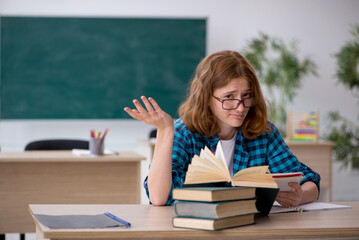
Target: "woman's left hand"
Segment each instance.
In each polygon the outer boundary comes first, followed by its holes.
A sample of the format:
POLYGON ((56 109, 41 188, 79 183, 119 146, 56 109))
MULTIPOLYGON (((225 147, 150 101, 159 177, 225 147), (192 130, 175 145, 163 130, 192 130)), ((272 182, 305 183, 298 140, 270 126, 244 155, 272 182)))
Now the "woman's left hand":
POLYGON ((129 107, 125 107, 124 109, 130 116, 147 124, 149 124, 157 128, 158 131, 163 130, 161 129, 172 128, 173 130, 173 120, 171 116, 162 110, 155 100, 152 98, 147 98, 143 95, 141 98, 145 106, 145 108, 142 106, 140 102, 136 99, 133 100, 133 102, 136 107, 136 109, 130 109, 129 107))
POLYGON ((294 207, 300 205, 303 197, 303 191, 301 187, 298 183, 291 182, 289 185, 293 189, 290 191, 280 191, 277 196, 276 199, 276 201, 285 207, 294 207))

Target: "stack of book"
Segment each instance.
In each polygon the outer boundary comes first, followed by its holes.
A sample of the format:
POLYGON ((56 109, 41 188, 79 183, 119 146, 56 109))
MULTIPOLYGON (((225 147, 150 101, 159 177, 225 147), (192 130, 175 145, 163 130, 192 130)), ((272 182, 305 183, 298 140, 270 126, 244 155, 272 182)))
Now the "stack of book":
POLYGON ((173 189, 173 198, 176 199, 174 207, 175 209, 176 215, 173 219, 173 226, 177 227, 198 229, 207 230, 218 230, 226 228, 236 227, 255 223, 254 216, 257 213, 255 188, 249 187, 188 187, 190 188, 173 189))
POLYGON ((206 147, 201 150, 200 156, 196 155, 192 158, 191 164, 189 164, 183 188, 173 190, 173 197, 176 201, 175 206, 176 215, 173 220, 173 226, 180 227, 213 230, 240 226, 254 223, 254 215, 258 212, 262 215, 268 215, 279 190, 276 182, 271 174, 268 174, 268 166, 262 166, 252 167, 240 170, 233 176, 230 175, 221 144, 219 141, 215 155, 206 147))

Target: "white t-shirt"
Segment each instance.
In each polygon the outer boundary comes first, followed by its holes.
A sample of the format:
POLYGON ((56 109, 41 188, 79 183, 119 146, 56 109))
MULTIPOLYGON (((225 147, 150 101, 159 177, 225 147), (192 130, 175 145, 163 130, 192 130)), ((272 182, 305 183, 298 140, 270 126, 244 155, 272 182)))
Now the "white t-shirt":
POLYGON ((224 156, 226 160, 229 171, 231 176, 233 176, 233 163, 234 149, 236 137, 237 133, 236 133, 232 139, 228 140, 221 140, 220 139, 223 150, 224 156))

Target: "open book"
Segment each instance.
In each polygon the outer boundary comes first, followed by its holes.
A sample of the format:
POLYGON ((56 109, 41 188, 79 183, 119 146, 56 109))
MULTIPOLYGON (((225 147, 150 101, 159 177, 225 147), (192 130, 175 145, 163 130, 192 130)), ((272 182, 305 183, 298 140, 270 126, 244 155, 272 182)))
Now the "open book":
POLYGON ((230 172, 229 172, 221 144, 219 141, 215 155, 206 147, 200 151, 200 156, 196 155, 192 158, 192 161, 188 168, 183 188, 194 187, 224 187, 235 186, 252 187, 256 188, 256 206, 261 215, 268 215, 279 190, 276 182, 270 173, 268 173, 268 166, 251 167, 238 171, 232 178, 230 172))
POLYGON ((231 176, 224 155, 222 147, 220 142, 218 142, 217 149, 215 155, 206 147, 200 151, 200 156, 196 155, 192 158, 192 163, 188 167, 188 169, 185 180, 185 184, 197 184, 204 183, 227 182, 234 186, 262 187, 265 188, 279 188, 276 182, 272 176, 272 174, 268 174, 268 166, 264 166, 252 167, 244 169, 239 171, 232 177, 231 176))

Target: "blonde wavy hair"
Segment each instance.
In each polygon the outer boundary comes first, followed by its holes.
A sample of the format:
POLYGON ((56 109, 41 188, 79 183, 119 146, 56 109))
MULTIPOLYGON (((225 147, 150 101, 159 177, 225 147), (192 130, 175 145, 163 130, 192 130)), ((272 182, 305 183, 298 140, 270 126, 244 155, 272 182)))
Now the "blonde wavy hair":
POLYGON ((211 110, 210 105, 212 96, 215 89, 225 86, 232 80, 236 78, 244 78, 249 82, 250 86, 251 95, 257 103, 255 106, 250 109, 242 125, 237 129, 242 129, 243 135, 247 138, 252 139, 258 136, 264 131, 270 130, 267 120, 267 110, 264 98, 260 86, 259 82, 254 69, 247 59, 237 52, 233 51, 221 51, 212 54, 204 58, 199 64, 196 69, 195 75, 191 83, 186 100, 182 104, 179 109, 179 115, 188 129, 193 132, 197 132, 208 137, 212 136, 220 131, 216 118, 211 110))

